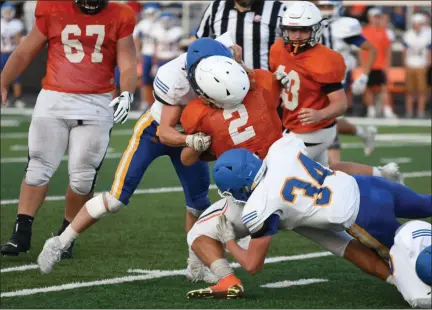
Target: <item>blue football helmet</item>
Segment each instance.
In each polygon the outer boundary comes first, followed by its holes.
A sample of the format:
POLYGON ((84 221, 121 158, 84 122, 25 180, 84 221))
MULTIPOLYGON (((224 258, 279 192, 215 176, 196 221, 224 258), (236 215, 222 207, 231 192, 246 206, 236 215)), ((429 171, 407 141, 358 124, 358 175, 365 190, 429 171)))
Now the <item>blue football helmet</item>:
POLYGON ((5 2, 1 7, 1 17, 7 20, 11 20, 15 17, 16 11, 15 7, 12 3, 8 2, 5 2))
POLYGON ((432 246, 427 246, 429 247, 424 248, 420 254, 419 255, 416 261, 416 272, 419 278, 427 285, 432 285, 432 246))
POLYGON ((194 41, 189 47, 187 52, 186 63, 186 69, 188 74, 188 78, 192 74, 191 69, 196 66, 201 59, 206 57, 213 56, 225 56, 231 58, 233 58, 231 51, 224 45, 218 41, 210 38, 200 38, 194 41))
POLYGON ((217 160, 213 169, 213 177, 217 186, 222 194, 232 195, 237 201, 247 201, 256 185, 254 182, 257 175, 260 171, 260 169, 263 165, 263 161, 251 152, 245 149, 234 149, 224 152, 217 160))

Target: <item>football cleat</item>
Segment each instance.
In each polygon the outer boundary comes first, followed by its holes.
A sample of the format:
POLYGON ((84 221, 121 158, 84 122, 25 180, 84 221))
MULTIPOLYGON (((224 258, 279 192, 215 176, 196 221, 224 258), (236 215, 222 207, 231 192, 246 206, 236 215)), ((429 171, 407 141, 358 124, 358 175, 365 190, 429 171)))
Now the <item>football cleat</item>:
POLYGON ((224 299, 234 299, 242 297, 244 295, 244 291, 243 286, 241 282, 234 274, 230 274, 224 278, 219 281, 216 285, 207 288, 189 291, 186 296, 189 299, 211 299, 215 298, 224 299))
POLYGON ((18 256, 19 254, 24 252, 24 253, 29 251, 31 247, 31 233, 15 232, 14 232, 11 237, 8 241, 7 243, 2 245, 0 251, 2 255, 7 256, 18 256))
POLYGON ((383 177, 389 180, 402 184, 404 184, 403 180, 403 176, 401 172, 400 174, 399 167, 396 163, 392 162, 384 166, 378 168, 381 173, 382 177, 383 177))
POLYGON ((58 236, 50 238, 46 241, 42 250, 38 257, 37 263, 38 263, 41 273, 45 274, 49 274, 52 270, 56 263, 57 263, 61 260, 61 256, 64 251, 62 248, 62 245, 58 236))
POLYGON ((73 255, 72 256, 72 251, 75 243, 75 239, 68 248, 62 252, 61 257, 61 259, 71 259, 73 255))

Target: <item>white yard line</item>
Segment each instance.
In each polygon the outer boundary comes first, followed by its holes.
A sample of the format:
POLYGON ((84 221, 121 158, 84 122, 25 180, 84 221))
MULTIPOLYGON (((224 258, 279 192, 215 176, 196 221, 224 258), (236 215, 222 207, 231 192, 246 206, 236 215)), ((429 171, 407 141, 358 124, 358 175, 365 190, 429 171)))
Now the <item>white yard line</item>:
POLYGON ((410 163, 414 160, 412 158, 408 157, 399 157, 395 158, 381 158, 380 161, 381 163, 386 164, 391 163, 389 162, 394 162, 398 164, 405 164, 410 163))
MULTIPOLYGON (((183 192, 183 188, 180 186, 176 187, 162 187, 158 188, 138 189, 135 191, 134 195, 150 194, 169 193, 179 192, 183 192)), ((419 171, 417 172, 411 172, 403 173, 404 178, 432 177, 432 171, 419 171)), ((18 204, 19 199, 5 199, 0 201, 1 206, 18 204)), ((45 201, 64 201, 65 196, 47 196, 45 201)), ((216 185, 210 184, 210 190, 217 189, 216 185)), ((94 194, 97 195, 101 193, 94 194)))
MULTIPOLYGON (((46 287, 27 289, 20 290, 9 292, 2 292, 0 295, 1 298, 8 297, 23 296, 32 295, 40 293, 54 292, 95 286, 116 284, 153 279, 172 276, 185 275, 185 269, 175 270, 153 270, 131 269, 127 272, 134 273, 147 273, 142 275, 129 276, 85 282, 78 282, 46 287)), ((291 256, 285 256, 269 258, 265 259, 265 264, 276 263, 286 261, 302 260, 307 259, 329 256, 333 254, 329 252, 315 252, 311 253, 291 256)), ((240 264, 232 264, 233 268, 238 268, 240 264)), ((29 267, 33 265, 25 265, 29 267)))
POLYGON ((284 288, 294 286, 301 286, 313 284, 318 283, 328 282, 328 279, 301 279, 299 280, 293 281, 285 280, 287 281, 282 281, 261 285, 261 287, 266 288, 284 288))
POLYGON ((36 264, 31 264, 29 265, 25 265, 12 267, 4 268, 0 269, 0 273, 15 272, 20 271, 24 271, 29 270, 38 269, 38 265, 36 264))

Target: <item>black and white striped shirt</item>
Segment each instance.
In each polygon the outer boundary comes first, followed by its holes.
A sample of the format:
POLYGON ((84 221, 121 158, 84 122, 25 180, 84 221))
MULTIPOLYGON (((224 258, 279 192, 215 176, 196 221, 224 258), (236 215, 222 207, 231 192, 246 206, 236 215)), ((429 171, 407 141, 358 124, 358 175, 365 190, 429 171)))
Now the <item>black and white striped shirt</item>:
POLYGON ((237 10, 233 0, 222 1, 216 0, 211 3, 205 11, 202 19, 196 33, 196 37, 207 37, 213 35, 217 37, 226 32, 230 32, 235 39, 235 43, 241 46, 243 50, 243 59, 247 67, 257 69, 269 69, 269 53, 271 45, 282 35, 279 27, 283 14, 287 6, 279 1, 269 1, 259 0, 254 2, 249 10, 242 12, 237 10))

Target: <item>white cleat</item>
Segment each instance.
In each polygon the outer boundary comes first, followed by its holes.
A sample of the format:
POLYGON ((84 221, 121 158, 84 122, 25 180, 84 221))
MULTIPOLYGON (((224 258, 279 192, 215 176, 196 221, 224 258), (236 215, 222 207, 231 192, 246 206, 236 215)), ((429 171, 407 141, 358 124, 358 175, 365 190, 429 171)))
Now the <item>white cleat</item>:
POLYGON ((375 140, 377 132, 377 128, 373 126, 368 126, 364 128, 364 138, 363 136, 364 142, 364 152, 365 156, 370 156, 375 149, 376 145, 376 141, 375 140))
POLYGON ((386 105, 383 109, 383 114, 385 118, 390 119, 397 119, 398 117, 394 112, 391 107, 387 106, 386 105))
POLYGON ((63 251, 62 245, 58 236, 54 237, 50 238, 46 241, 42 250, 38 257, 38 260, 37 260, 41 273, 46 274, 50 274, 55 264, 61 260, 61 255, 63 251))
POLYGON ((381 173, 382 177, 395 182, 402 184, 404 184, 403 179, 403 175, 399 172, 399 167, 396 163, 392 162, 384 166, 378 168, 381 173))
POLYGON ((190 259, 186 270, 186 277, 189 281, 194 282, 201 282, 201 281, 206 283, 213 284, 217 283, 219 279, 217 277, 212 271, 200 262, 191 262, 190 259))

